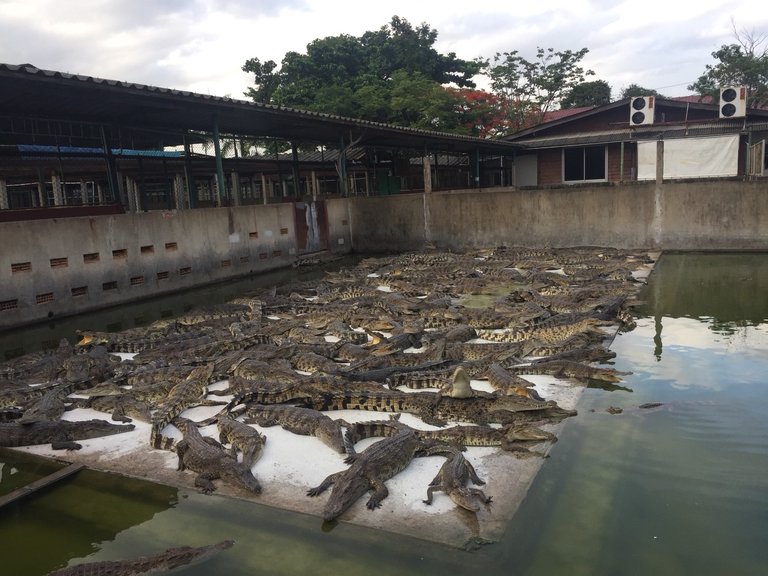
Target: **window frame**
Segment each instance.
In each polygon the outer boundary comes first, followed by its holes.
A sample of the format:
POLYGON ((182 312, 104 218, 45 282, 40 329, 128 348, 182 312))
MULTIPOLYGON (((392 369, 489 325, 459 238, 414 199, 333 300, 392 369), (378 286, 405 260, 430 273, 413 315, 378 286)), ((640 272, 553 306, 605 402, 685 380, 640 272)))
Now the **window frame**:
POLYGON ((608 145, 590 145, 588 146, 573 146, 563 147, 561 151, 561 181, 565 184, 596 183, 608 181, 608 145), (565 173, 566 160, 565 160, 566 150, 581 150, 582 162, 582 174, 586 175, 586 148, 602 148, 603 152, 603 177, 596 179, 588 179, 584 178, 576 180, 566 180, 565 173))

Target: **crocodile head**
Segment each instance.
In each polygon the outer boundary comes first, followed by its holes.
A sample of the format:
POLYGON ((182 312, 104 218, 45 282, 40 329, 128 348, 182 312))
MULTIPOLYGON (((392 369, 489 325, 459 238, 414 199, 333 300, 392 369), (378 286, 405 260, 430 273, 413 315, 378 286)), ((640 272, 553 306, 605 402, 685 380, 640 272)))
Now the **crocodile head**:
POLYGON ((240 487, 248 491, 256 494, 260 494, 262 490, 261 485, 248 466, 240 462, 238 462, 231 466, 223 466, 221 472, 221 478, 226 482, 240 487))
POLYGON ((85 331, 78 331, 76 332, 80 339, 75 346, 79 347, 83 347, 93 345, 105 344, 108 342, 108 338, 103 334, 97 332, 85 331))
POLYGON ((449 491, 449 496, 454 503, 458 506, 472 512, 479 512, 481 500, 477 495, 472 493, 468 488, 464 487, 465 488, 456 488, 449 491))
POLYGON ((556 441, 556 436, 551 433, 534 426, 516 425, 509 425, 504 427, 504 440, 509 442, 520 441, 556 441))
POLYGON ((117 425, 104 420, 94 419, 82 421, 68 421, 67 432, 74 440, 82 440, 89 439, 131 431, 135 429, 134 424, 125 424, 117 425))

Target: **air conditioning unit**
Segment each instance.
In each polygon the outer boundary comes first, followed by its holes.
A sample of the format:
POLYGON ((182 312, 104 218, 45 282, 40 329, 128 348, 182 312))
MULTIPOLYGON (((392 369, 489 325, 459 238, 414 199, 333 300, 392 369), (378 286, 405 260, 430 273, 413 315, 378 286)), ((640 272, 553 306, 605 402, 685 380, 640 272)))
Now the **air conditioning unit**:
POLYGON ((632 97, 630 103, 630 126, 635 126, 653 124, 654 120, 654 96, 641 96, 637 97, 632 97))
POLYGON ((720 88, 719 118, 737 118, 746 116, 746 86, 729 86, 720 88))

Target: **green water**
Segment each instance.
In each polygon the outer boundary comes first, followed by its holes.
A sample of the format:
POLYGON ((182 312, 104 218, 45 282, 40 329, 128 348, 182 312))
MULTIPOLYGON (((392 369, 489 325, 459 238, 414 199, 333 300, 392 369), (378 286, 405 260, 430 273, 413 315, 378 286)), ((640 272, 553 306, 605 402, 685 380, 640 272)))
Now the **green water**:
MULTIPOLYGON (((545 576, 558 575, 763 575, 768 573, 768 300, 768 254, 731 254, 723 255, 666 255, 660 260, 644 293, 636 330, 618 336, 614 342, 615 368, 634 372, 622 384, 632 391, 585 390, 577 417, 569 419, 521 507, 500 541, 471 553, 374 530, 341 524, 325 532, 319 519, 254 504, 166 488, 92 471, 0 512, 0 541, 3 552, 3 574, 36 576, 75 559, 101 560, 133 557, 184 544, 202 545, 234 537, 236 546, 205 563, 177 571, 181 575, 225 574, 408 575, 464 574, 545 576), (644 402, 663 402, 663 406, 649 411, 637 408, 644 402), (611 415, 604 410, 610 406, 624 408, 623 414, 611 415)), ((24 470, 25 465, 0 454, 0 461, 24 470)), ((386 514, 386 503, 373 514, 386 514)), ((0 491, 8 475, 0 476, 0 491)))

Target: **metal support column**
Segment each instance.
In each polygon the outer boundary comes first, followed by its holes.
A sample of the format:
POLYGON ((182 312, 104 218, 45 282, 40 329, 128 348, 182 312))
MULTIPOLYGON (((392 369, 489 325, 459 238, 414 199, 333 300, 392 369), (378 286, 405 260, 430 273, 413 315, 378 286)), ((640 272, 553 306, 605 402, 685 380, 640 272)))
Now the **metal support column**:
POLYGON ((119 202, 124 205, 125 205, 124 199, 121 197, 120 188, 118 184, 117 169, 113 153, 107 137, 105 127, 102 123, 100 127, 103 151, 107 168, 107 184, 111 195, 114 200, 119 202))

